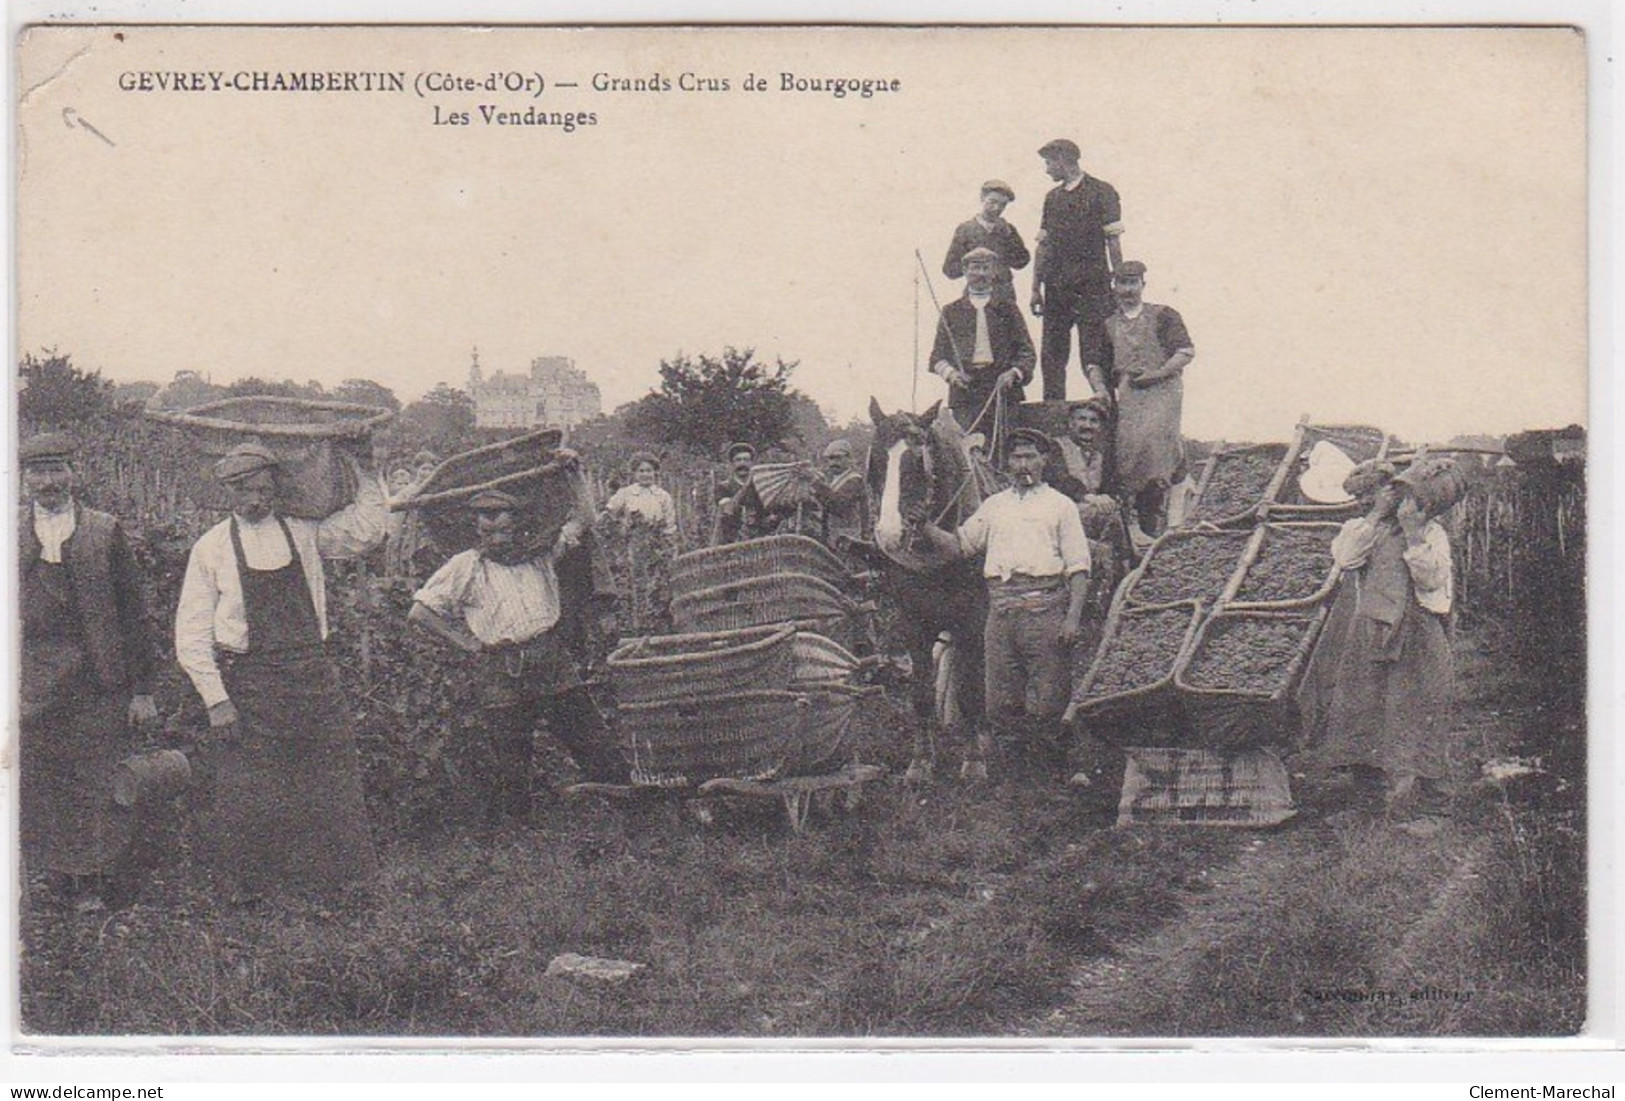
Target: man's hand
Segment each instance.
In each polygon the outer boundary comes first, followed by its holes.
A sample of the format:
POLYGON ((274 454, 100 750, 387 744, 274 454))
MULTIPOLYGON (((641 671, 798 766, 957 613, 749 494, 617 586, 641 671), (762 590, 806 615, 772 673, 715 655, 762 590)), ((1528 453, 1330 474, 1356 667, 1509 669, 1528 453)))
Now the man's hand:
POLYGON ((577 519, 570 519, 562 525, 558 538, 558 547, 562 550, 572 549, 580 545, 583 533, 583 526, 577 519))
POLYGON ((1022 380, 1021 372, 1018 369, 1012 368, 1007 370, 999 376, 998 385, 999 390, 1008 389, 1021 384, 1022 380))
POLYGON ((1032 296, 1030 302, 1030 310, 1033 316, 1042 318, 1044 310, 1043 298, 1040 294, 1035 292, 1032 296))
POLYGON ((153 695, 148 694, 133 695, 127 710, 127 720, 132 726, 142 727, 156 723, 159 719, 153 695))
POLYGON ((964 373, 945 360, 939 360, 933 367, 933 371, 941 377, 951 386, 964 386, 967 380, 964 373))
POLYGON ((1419 510, 1396 510, 1397 518, 1402 532, 1409 546, 1418 546, 1425 542, 1426 519, 1419 510))

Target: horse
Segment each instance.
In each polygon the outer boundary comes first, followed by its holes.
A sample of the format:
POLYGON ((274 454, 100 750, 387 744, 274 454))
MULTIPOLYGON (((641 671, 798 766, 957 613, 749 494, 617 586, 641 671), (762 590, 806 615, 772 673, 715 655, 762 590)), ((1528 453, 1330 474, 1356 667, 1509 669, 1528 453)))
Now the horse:
POLYGON ((983 634, 989 607, 979 558, 952 558, 942 555, 917 531, 920 523, 932 523, 951 531, 971 515, 991 486, 969 448, 979 437, 967 437, 940 401, 919 415, 902 412, 887 415, 872 397, 869 410, 876 431, 866 464, 866 480, 877 507, 875 538, 881 564, 881 592, 898 610, 897 624, 912 665, 910 700, 920 724, 905 781, 922 782, 929 779, 935 766, 935 731, 939 728, 957 735, 966 747, 962 778, 986 779, 983 672, 983 634), (944 631, 950 640, 946 648, 937 646, 944 631))

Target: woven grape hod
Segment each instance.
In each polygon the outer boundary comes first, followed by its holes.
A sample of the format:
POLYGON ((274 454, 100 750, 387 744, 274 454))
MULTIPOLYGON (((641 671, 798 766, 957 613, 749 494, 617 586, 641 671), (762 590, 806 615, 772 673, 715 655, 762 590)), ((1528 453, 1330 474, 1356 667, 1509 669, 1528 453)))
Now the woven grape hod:
POLYGON ((251 441, 269 449, 280 463, 278 511, 290 517, 321 520, 353 503, 358 486, 356 465, 370 466, 371 434, 394 416, 391 411, 368 405, 270 396, 248 396, 207 403, 180 411, 147 410, 146 417, 182 429, 198 453, 198 476, 195 481, 201 504, 224 511, 230 507, 229 497, 213 476, 213 463, 235 447, 251 441))

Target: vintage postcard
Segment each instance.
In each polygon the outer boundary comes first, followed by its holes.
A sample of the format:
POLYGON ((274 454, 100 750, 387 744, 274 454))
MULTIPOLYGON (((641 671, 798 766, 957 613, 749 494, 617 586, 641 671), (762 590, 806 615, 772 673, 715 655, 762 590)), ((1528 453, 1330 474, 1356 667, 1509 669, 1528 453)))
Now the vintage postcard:
POLYGON ((8 791, 16 792, 15 1048, 400 1043, 410 1046, 982 1046, 1077 1049, 1136 1039, 1594 1038, 1599 975, 1587 970, 1588 40, 1575 27, 39 26, 16 38, 15 258, 18 706, 8 791))

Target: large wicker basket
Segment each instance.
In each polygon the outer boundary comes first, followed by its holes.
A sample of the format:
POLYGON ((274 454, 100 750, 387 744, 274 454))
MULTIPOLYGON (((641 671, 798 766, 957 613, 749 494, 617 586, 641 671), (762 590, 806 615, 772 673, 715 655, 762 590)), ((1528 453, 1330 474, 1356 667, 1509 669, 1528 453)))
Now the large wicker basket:
POLYGON ((545 430, 508 439, 455 455, 440 464, 413 496, 392 502, 392 510, 420 510, 428 534, 442 553, 451 555, 475 545, 475 529, 465 506, 480 492, 493 489, 506 492, 519 500, 531 541, 539 551, 553 546, 564 523, 581 508, 584 490, 576 463, 558 458, 562 434, 557 430, 545 430))
POLYGON ((694 699, 740 692, 754 687, 791 688, 796 680, 798 631, 789 624, 741 631, 679 634, 636 639, 611 652, 607 661, 619 706, 654 703, 685 703, 694 699))
POLYGON ((353 503, 358 486, 357 467, 370 464, 371 434, 394 416, 391 411, 361 404, 268 396, 249 396, 213 402, 178 411, 147 410, 147 417, 182 428, 198 449, 200 475, 196 480, 203 506, 226 509, 230 501, 211 473, 214 461, 245 441, 259 443, 275 454, 281 466, 279 511, 294 518, 323 519, 353 503))
POLYGON ((864 608, 826 579, 805 573, 791 572, 748 578, 684 592, 673 597, 671 612, 675 627, 684 632, 737 630, 790 621, 817 621, 835 623, 857 619, 864 608))
POLYGON ((838 588, 846 588, 850 583, 849 569, 839 558, 817 541, 801 535, 777 535, 693 551, 680 555, 672 562, 671 588, 674 599, 705 589, 749 579, 782 574, 802 574, 819 578, 838 588))
POLYGON ((1237 750, 1259 746, 1291 744, 1301 728, 1301 711, 1296 694, 1328 613, 1325 605, 1309 610, 1276 612, 1222 610, 1209 617, 1186 652, 1174 676, 1175 687, 1190 724, 1190 749, 1237 750), (1290 658, 1280 665, 1267 687, 1245 689, 1201 686, 1191 680, 1216 640, 1229 631, 1249 622, 1273 623, 1294 629, 1299 637, 1290 658))

